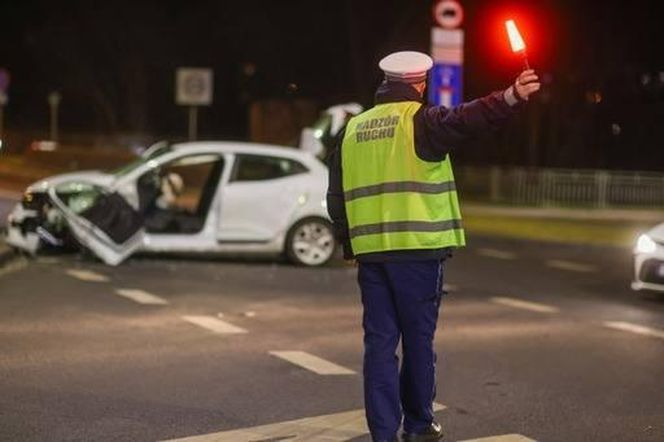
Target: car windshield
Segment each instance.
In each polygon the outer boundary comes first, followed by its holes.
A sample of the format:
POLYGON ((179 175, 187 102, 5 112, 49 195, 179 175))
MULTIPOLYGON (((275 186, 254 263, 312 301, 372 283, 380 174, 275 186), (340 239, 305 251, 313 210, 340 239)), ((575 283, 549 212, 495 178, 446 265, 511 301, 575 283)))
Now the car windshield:
POLYGON ((150 148, 142 155, 135 160, 121 167, 110 172, 112 174, 118 177, 126 175, 140 167, 150 161, 160 156, 172 151, 172 145, 168 144, 162 144, 164 145, 154 146, 150 148))

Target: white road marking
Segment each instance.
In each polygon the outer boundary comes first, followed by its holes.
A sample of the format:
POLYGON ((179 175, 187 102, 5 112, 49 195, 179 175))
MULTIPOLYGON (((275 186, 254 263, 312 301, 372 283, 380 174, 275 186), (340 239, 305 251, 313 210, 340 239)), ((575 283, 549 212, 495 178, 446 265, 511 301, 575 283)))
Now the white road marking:
POLYGON ((640 325, 627 322, 617 321, 608 321, 603 323, 606 327, 618 330, 630 332, 637 334, 664 339, 664 330, 660 330, 640 325))
POLYGON ((165 305, 169 304, 167 300, 145 291, 138 289, 118 289, 114 292, 118 295, 129 299, 141 304, 156 305, 165 305))
POLYGON ((459 442, 537 442, 534 440, 529 438, 522 435, 516 434, 506 434, 508 435, 493 436, 475 439, 465 440, 459 442))
POLYGON ((502 297, 492 297, 491 302, 515 308, 538 312, 541 313, 555 313, 559 312, 559 308, 543 304, 514 298, 502 297))
MULTIPOLYGON (((253 427, 167 440, 161 442, 252 442, 269 441, 274 442, 278 441, 291 442, 316 442, 347 441, 369 433, 366 422, 364 409, 312 417, 253 427)), ((435 403, 434 408, 435 412, 443 410, 445 406, 435 403)))
POLYGON ((75 269, 68 269, 66 272, 68 275, 80 280, 90 282, 108 282, 109 278, 101 274, 91 271, 87 270, 75 269))
POLYGON ((453 292, 457 292, 459 289, 459 287, 457 285, 453 284, 444 284, 443 287, 443 291, 451 293, 453 292))
POLYGON ((356 373, 351 370, 318 357, 309 353, 301 351, 270 351, 269 354, 285 360, 315 373, 322 375, 351 375, 356 373))
POLYGON ((194 324, 218 334, 234 334, 247 333, 247 330, 236 326, 212 316, 182 316, 182 319, 193 324, 194 324))
POLYGON ((584 273, 594 272, 598 270, 595 266, 587 264, 583 264, 570 261, 560 260, 550 260, 545 263, 549 267, 558 269, 563 270, 584 273))
POLYGON ((516 257, 515 253, 496 249, 488 248, 481 248, 477 250, 478 254, 482 256, 488 257, 505 260, 514 260, 516 257))

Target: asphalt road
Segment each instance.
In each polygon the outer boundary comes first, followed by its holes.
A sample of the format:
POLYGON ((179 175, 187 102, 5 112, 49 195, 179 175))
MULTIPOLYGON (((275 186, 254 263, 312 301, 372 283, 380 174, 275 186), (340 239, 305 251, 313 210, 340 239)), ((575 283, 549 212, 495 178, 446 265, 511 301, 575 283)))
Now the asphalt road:
MULTIPOLYGON (((156 441, 202 435, 189 441, 368 441, 362 418, 361 345, 360 311, 354 269, 341 264, 321 269, 306 269, 268 262, 134 258, 115 269, 71 255, 26 261, 0 273, 0 441, 156 441)), ((631 263, 628 251, 610 248, 562 246, 519 241, 472 238, 469 247, 447 263, 446 276, 449 291, 444 300, 437 338, 439 403, 445 407, 436 414, 447 430, 447 441, 475 440, 497 441, 664 441, 664 296, 634 294, 629 289, 631 263)))
POLYGON ((5 198, 0 194, 0 229, 6 226, 7 217, 9 213, 12 209, 16 203, 16 199, 5 198))

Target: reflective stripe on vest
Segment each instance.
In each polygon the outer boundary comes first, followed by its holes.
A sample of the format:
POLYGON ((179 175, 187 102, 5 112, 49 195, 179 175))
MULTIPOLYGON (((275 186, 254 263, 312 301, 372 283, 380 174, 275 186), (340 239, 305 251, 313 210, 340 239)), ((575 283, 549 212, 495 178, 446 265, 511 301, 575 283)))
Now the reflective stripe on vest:
POLYGON ((414 140, 413 117, 422 104, 415 102, 398 102, 379 105, 351 119, 347 126, 342 147, 343 188, 352 249, 356 255, 375 252, 399 250, 432 249, 463 246, 465 242, 455 184, 449 156, 443 162, 429 162, 419 159, 415 151, 414 140))

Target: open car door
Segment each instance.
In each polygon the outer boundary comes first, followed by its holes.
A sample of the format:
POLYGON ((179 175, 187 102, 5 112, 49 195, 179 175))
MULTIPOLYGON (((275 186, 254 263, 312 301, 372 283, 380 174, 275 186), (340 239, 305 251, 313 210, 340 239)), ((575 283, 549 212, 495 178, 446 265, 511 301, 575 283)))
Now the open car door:
POLYGON ((112 193, 101 187, 93 184, 81 182, 67 182, 49 189, 49 196, 54 206, 62 213, 63 217, 75 239, 83 246, 87 248, 105 263, 114 266, 122 262, 142 245, 144 236, 143 216, 137 211, 118 193, 112 193))

